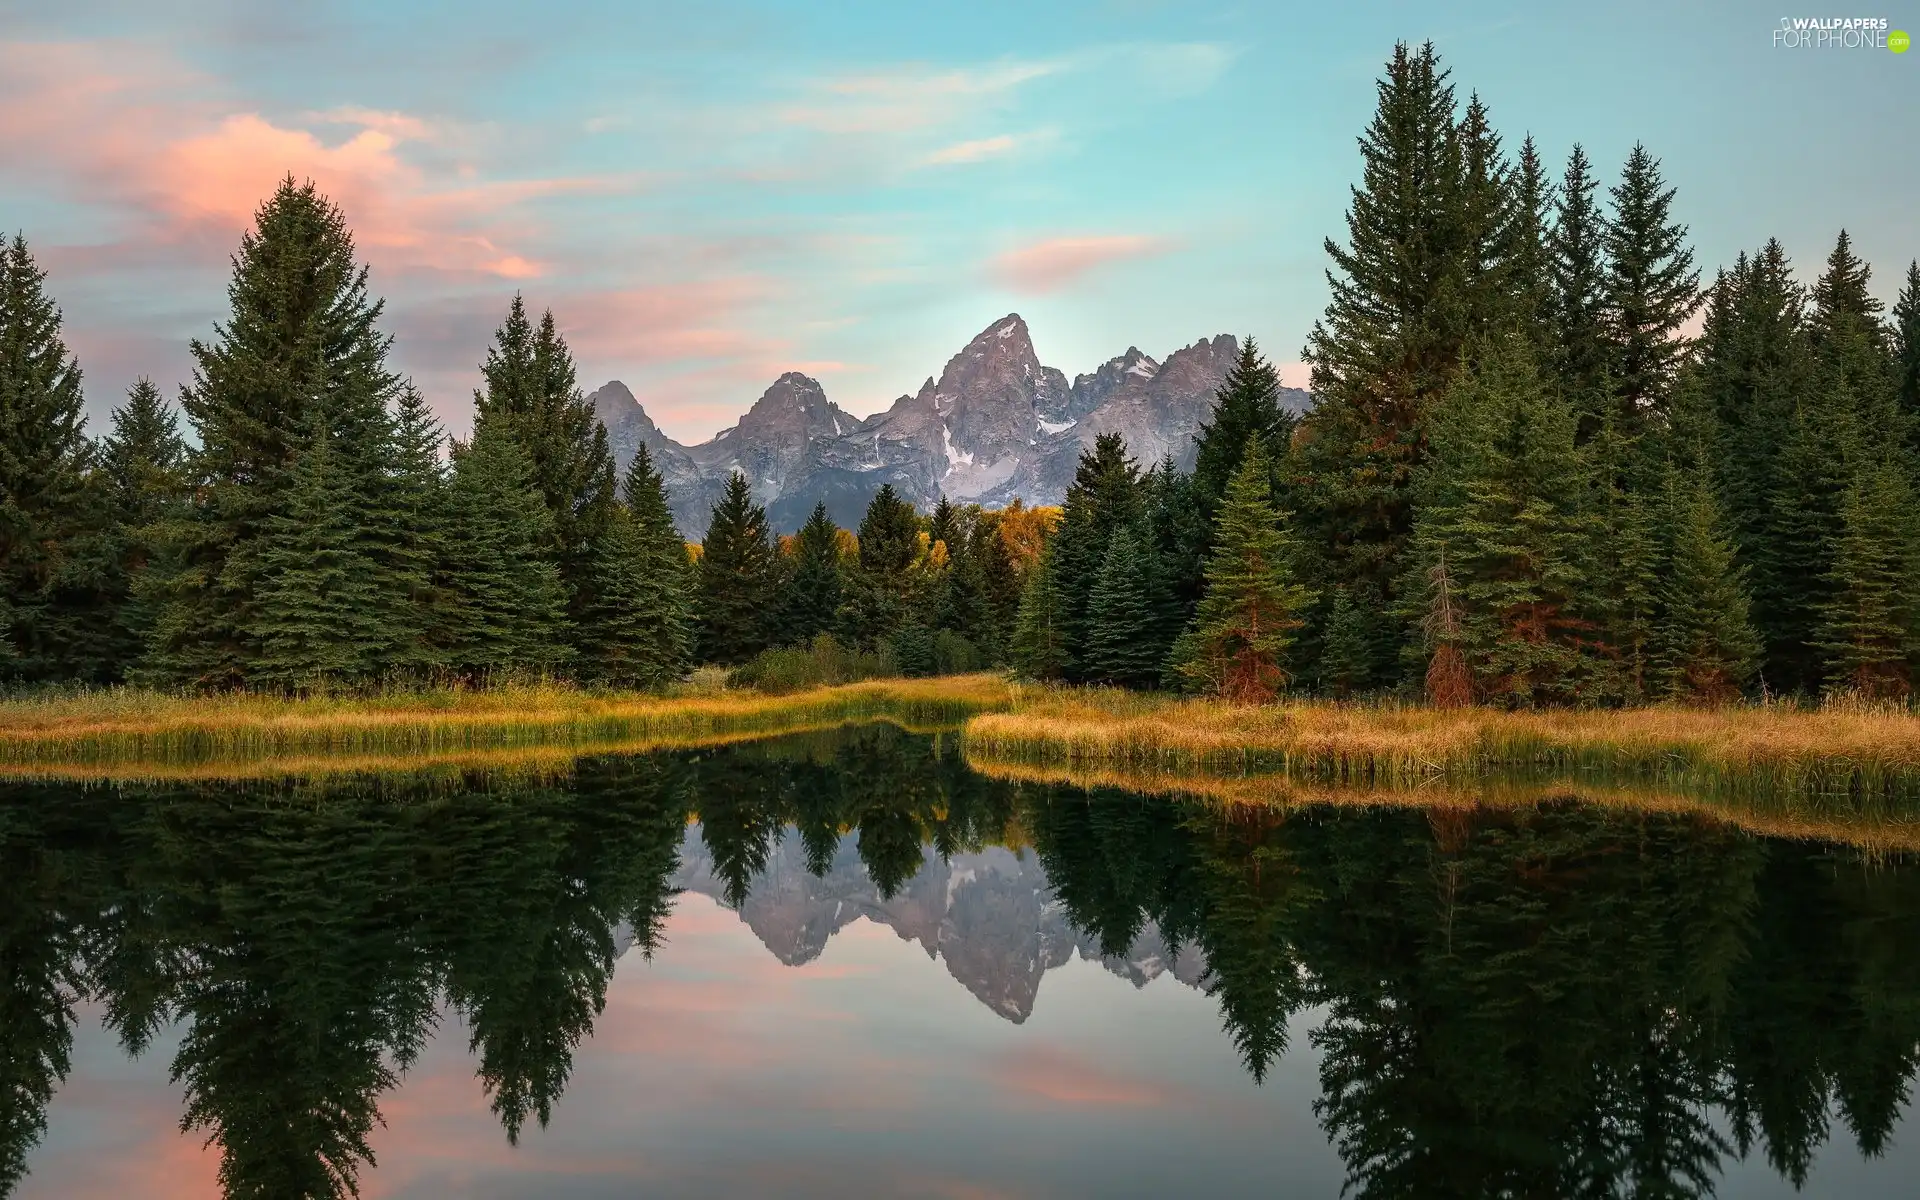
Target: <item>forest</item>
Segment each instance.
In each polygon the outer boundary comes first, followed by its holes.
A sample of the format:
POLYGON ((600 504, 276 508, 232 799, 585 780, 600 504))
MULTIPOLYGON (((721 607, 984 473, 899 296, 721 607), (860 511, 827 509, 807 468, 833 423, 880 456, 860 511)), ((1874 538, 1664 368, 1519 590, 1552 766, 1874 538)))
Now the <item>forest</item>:
POLYGON ((449 440, 418 390, 388 365, 393 346, 343 212, 310 182, 283 180, 233 255, 229 317, 191 347, 194 368, 175 405, 142 379, 97 440, 86 431, 80 366, 62 340, 62 314, 23 234, 0 253, 0 675, 13 687, 128 684, 180 692, 322 693, 546 678, 598 688, 657 689, 711 663, 754 685, 1005 668, 1030 679, 1197 692, 1252 704, 1296 693, 1524 708, 1845 696, 1904 700, 1920 663, 1920 263, 1910 263, 1890 310, 1842 229, 1809 286, 1775 239, 1703 279, 1658 158, 1637 145, 1608 184, 1579 145, 1555 171, 1529 136, 1512 145, 1477 94, 1462 100, 1432 45, 1399 45, 1384 69, 1343 236, 1327 239, 1329 304, 1305 341, 1315 406, 1297 418, 1278 404, 1278 372, 1249 338, 1197 436, 1193 466, 1136 462, 1111 434, 1084 453, 1062 509, 940 505, 925 514, 883 486, 854 532, 835 528, 822 505, 794 536, 777 536, 736 474, 697 547, 673 528, 662 478, 644 448, 620 474, 555 318, 514 297, 483 355, 470 437, 449 440))

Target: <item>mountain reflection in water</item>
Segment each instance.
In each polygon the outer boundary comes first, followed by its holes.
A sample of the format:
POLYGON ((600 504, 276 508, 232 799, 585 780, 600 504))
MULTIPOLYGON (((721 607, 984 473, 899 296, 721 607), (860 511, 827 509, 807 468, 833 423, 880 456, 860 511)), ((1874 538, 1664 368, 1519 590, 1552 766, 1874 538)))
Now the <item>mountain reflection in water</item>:
MULTIPOLYGON (((62 1148, 63 1084, 92 1037, 164 1058, 183 1097, 182 1125, 217 1148, 219 1189, 238 1198, 381 1193, 371 1155, 383 1109, 403 1103, 423 1054, 465 1034, 477 1085, 509 1143, 570 1118, 554 1108, 587 1060, 615 970, 664 971, 701 948, 662 939, 700 892, 729 907, 786 968, 815 963, 850 928, 884 927, 919 946, 1002 1022, 966 1035, 1032 1067, 1064 1051, 1029 1025, 1049 972, 1079 960, 1143 987, 1161 976, 1214 1015, 1165 1017, 1238 1056, 1237 1078, 1210 1078, 1209 1095, 1242 1115, 1285 1062, 1312 1063, 1311 1139, 1278 1137, 1243 1160, 1184 1160, 1179 1176, 1203 1194, 1265 1193, 1292 1159, 1333 1149, 1349 1192, 1361 1196, 1701 1195, 1822 1180, 1831 1163, 1857 1186, 1907 1195, 1895 1155, 1920 1041, 1920 873, 1908 860, 1812 842, 1766 840, 1698 814, 1628 812, 1559 799, 1519 808, 1228 808, 1106 789, 995 780, 969 770, 952 741, 876 726, 692 753, 580 759, 566 774, 448 773, 265 783, 83 787, 17 783, 0 790, 0 1194, 54 1195, 77 1152, 62 1148)), ((960 1016, 916 1007, 910 981, 878 972, 858 982, 875 999, 860 1036, 937 1040, 960 1016)), ((1065 1116, 1043 1109, 1011 1127, 1035 1193, 1072 1194, 1034 1163, 1065 1116)), ((799 1054, 819 1032, 768 994, 713 997, 787 1030, 799 1054)), ((1103 1027, 1128 996, 1074 990, 1072 1020, 1103 1027)), ((839 1190, 886 1192, 850 1141, 839 1190)), ((901 1138, 955 1136, 892 1112, 879 1122, 901 1138)), ((1190 1151, 1164 1121, 1163 1159, 1190 1151)), ((1152 1078, 1103 1095, 1160 1095, 1152 1078)), ((631 1180, 614 1191, 676 1192, 631 1180)))

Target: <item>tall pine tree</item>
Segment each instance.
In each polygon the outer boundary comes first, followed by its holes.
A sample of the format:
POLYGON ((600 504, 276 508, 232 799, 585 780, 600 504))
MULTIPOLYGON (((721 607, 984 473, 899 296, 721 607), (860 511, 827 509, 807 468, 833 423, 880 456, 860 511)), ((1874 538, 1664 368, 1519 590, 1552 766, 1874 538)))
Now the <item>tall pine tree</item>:
MULTIPOLYGON (((270 561, 286 561, 270 543, 287 536, 295 463, 308 443, 324 436, 337 499, 354 510, 343 516, 363 557, 374 562, 407 534, 381 497, 394 471, 396 451, 391 403, 401 384, 385 363, 391 340, 378 331, 382 303, 371 298, 343 214, 314 188, 288 177, 261 207, 234 260, 230 316, 211 343, 192 343, 196 371, 181 400, 198 438, 189 470, 197 485, 192 517, 181 526, 179 570, 171 578, 151 664, 158 676, 207 689, 255 683, 266 631, 282 621, 260 609, 270 561), (322 435, 315 413, 328 423, 322 435)), ((389 629, 401 621, 416 598, 414 581, 383 572, 360 619, 389 629)))
POLYGON ((1286 687, 1290 678, 1288 651, 1312 593, 1291 578, 1288 520, 1273 504, 1269 467, 1263 446, 1252 439, 1219 510, 1206 572, 1207 590, 1192 623, 1172 651, 1175 668, 1191 685, 1239 703, 1265 703, 1286 687))
POLYGON ((183 473, 187 452, 174 412, 150 380, 142 376, 129 391, 126 403, 113 413, 113 430, 101 448, 100 467, 111 496, 110 509, 116 544, 112 624, 114 676, 121 679, 136 669, 153 635, 159 592, 168 569, 167 542, 171 525, 183 517, 188 487, 183 473))
POLYGON ((607 630, 597 629, 590 614, 612 611, 596 602, 592 590, 607 569, 595 562, 596 551, 608 545, 600 539, 617 503, 614 460, 603 427, 578 387, 572 355, 549 309, 535 325, 528 316, 523 297, 516 294, 481 367, 485 387, 475 393, 475 411, 504 418, 530 462, 533 481, 551 513, 550 555, 567 590, 574 635, 584 660, 607 630))
POLYGON ((1833 550, 1815 643, 1824 654, 1828 687, 1872 697, 1902 697, 1911 690, 1910 661, 1916 648, 1916 552, 1912 516, 1913 492, 1907 476, 1889 455, 1856 471, 1840 503, 1841 528, 1833 550))
POLYGON ((842 580, 838 531, 823 502, 816 505, 796 536, 792 547, 793 565, 783 611, 781 639, 804 644, 833 629, 842 598, 842 580))
POLYGON ((1167 649, 1158 633, 1164 622, 1165 605, 1157 558, 1146 536, 1135 527, 1124 527, 1114 533, 1088 599, 1083 677, 1089 682, 1145 689, 1159 682, 1167 649))
POLYGON ((768 645, 774 631, 769 628, 775 594, 775 556, 764 508, 754 504, 746 478, 737 472, 731 475, 721 499, 714 507, 696 571, 697 656, 704 662, 734 664, 746 661, 768 645))
POLYGON ((94 557, 86 547, 101 531, 100 497, 89 482, 93 453, 85 434, 80 368, 61 338, 62 315, 45 289, 45 277, 21 236, 0 244, 0 621, 6 632, 0 640, 0 675, 29 681, 94 676, 100 666, 94 557))
POLYGON ((623 482, 622 502, 603 529, 592 559, 597 572, 588 616, 597 635, 580 669, 585 676, 603 684, 628 687, 656 688, 681 677, 689 665, 692 631, 685 546, 671 522, 663 481, 652 465, 650 451, 641 443, 623 482))
POLYGON ((1261 353, 1251 336, 1242 343, 1239 354, 1214 397, 1211 412, 1195 434, 1194 499, 1208 519, 1223 498, 1230 479, 1237 470, 1249 439, 1258 437, 1269 460, 1276 463, 1286 454, 1296 419, 1280 405, 1280 378, 1274 367, 1261 353))
POLYGON ((1638 432, 1651 415, 1664 415, 1676 373, 1688 350, 1681 332, 1700 305, 1699 275, 1686 242, 1687 228, 1670 217, 1674 190, 1666 185, 1657 159, 1637 143, 1624 165, 1620 182, 1610 190, 1611 210, 1604 234, 1608 268, 1606 295, 1608 331, 1613 347, 1612 371, 1619 418, 1628 433, 1638 432))
POLYGON ((1613 405, 1613 359, 1607 319, 1606 224, 1596 199, 1598 182, 1582 147, 1575 144, 1557 193, 1547 243, 1551 280, 1551 335, 1548 361, 1580 419, 1579 433, 1582 442, 1593 435, 1613 405))
POLYGON ((1656 652, 1662 693, 1673 699, 1717 704, 1736 699, 1756 669, 1761 645, 1749 619, 1750 603, 1735 549, 1705 462, 1683 473, 1670 471, 1668 487, 1672 534, 1670 566, 1663 583, 1656 652))
POLYGON ((1486 348, 1473 372, 1462 376, 1436 426, 1435 457, 1423 481, 1423 501, 1416 530, 1414 568, 1422 577, 1407 584, 1407 617, 1418 619, 1431 613, 1426 583, 1442 561, 1459 611, 1457 636, 1449 640, 1464 658, 1478 695, 1510 706, 1579 700, 1587 683, 1583 649, 1593 625, 1582 613, 1583 593, 1598 555, 1591 520, 1582 512, 1583 465, 1574 444, 1575 417, 1562 398, 1541 379, 1525 340, 1514 334, 1486 348))
POLYGON ((1084 678, 1088 609, 1092 592, 1106 557, 1109 542, 1118 531, 1131 526, 1142 516, 1139 472, 1119 433, 1109 433, 1098 436, 1092 448, 1081 453, 1074 481, 1068 488, 1061 523, 1050 545, 1052 581, 1059 594, 1058 625, 1065 676, 1076 681, 1084 678))
POLYGON ((571 654, 567 625, 565 588, 548 554, 552 517, 532 479, 531 465, 517 438, 500 422, 484 414, 477 418, 473 440, 455 453, 448 499, 449 520, 442 583, 450 596, 445 657, 450 667, 473 680, 550 673, 565 665, 571 654))

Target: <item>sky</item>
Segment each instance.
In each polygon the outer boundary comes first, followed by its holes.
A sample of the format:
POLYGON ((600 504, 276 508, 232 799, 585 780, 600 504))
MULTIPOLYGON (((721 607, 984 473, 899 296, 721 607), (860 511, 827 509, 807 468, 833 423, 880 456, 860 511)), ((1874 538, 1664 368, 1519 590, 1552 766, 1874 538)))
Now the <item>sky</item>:
MULTIPOLYGON (((1305 384, 1300 347, 1327 297, 1325 237, 1339 235, 1377 76, 1396 39, 1433 39, 1462 95, 1477 90, 1510 143, 1531 132, 1555 168, 1578 141, 1609 177, 1637 140, 1661 158, 1703 268, 1776 236, 1810 275, 1844 226, 1889 300, 1920 245, 1920 162, 1910 147, 1920 110, 1920 52, 1775 47, 1782 12, 1746 4, 1242 3, 1085 0, 949 3, 788 0, 275 3, 258 0, 0 0, 0 229, 23 232, 50 277, 98 426, 141 374, 171 391, 190 376, 189 344, 223 319, 231 255, 258 202, 285 173, 312 179, 346 211, 394 340, 394 364, 417 381, 454 432, 464 430, 487 341, 515 292, 553 312, 575 351, 584 388, 621 378, 668 433, 691 442, 730 424, 781 371, 806 371, 846 410, 868 414, 916 387, 976 333, 1010 311, 1026 316, 1042 360, 1074 375, 1134 345, 1155 356, 1224 331, 1256 337, 1293 384, 1305 384)), ((1920 7, 1857 12, 1920 32, 1920 7)))

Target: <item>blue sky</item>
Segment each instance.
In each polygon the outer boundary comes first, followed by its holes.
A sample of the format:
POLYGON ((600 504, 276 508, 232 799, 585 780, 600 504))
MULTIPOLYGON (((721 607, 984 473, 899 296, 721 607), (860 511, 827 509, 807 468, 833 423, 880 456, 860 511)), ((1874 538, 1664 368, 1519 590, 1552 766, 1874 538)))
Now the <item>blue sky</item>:
MULTIPOLYGON (((58 4, 0 0, 0 227, 24 230, 51 273, 99 415, 143 372, 170 388, 186 377, 186 343, 221 318, 228 258, 254 204, 283 172, 313 177, 346 208, 387 309, 397 357, 455 429, 463 428, 485 341, 515 290, 554 312, 575 346, 584 386, 621 377, 670 433, 693 440, 726 425, 783 369, 807 370, 847 409, 870 412, 917 385, 974 333, 1010 310, 1027 316, 1043 359, 1074 374, 1133 344, 1156 356, 1218 331, 1256 335, 1298 383, 1298 350, 1325 297, 1323 237, 1338 234, 1379 67, 1396 39, 1434 39, 1462 92, 1478 89, 1511 142, 1531 131, 1556 167, 1576 140, 1610 173, 1638 139, 1662 158, 1704 267, 1775 235, 1811 271, 1844 224, 1888 296, 1920 246, 1920 167, 1911 148, 1920 95, 1920 52, 1774 49, 1770 34, 1783 13, 1747 5, 1263 4, 1113 0, 1053 4, 677 3, 58 4)), ((1919 32, 1920 11, 1861 10, 1919 32)))

